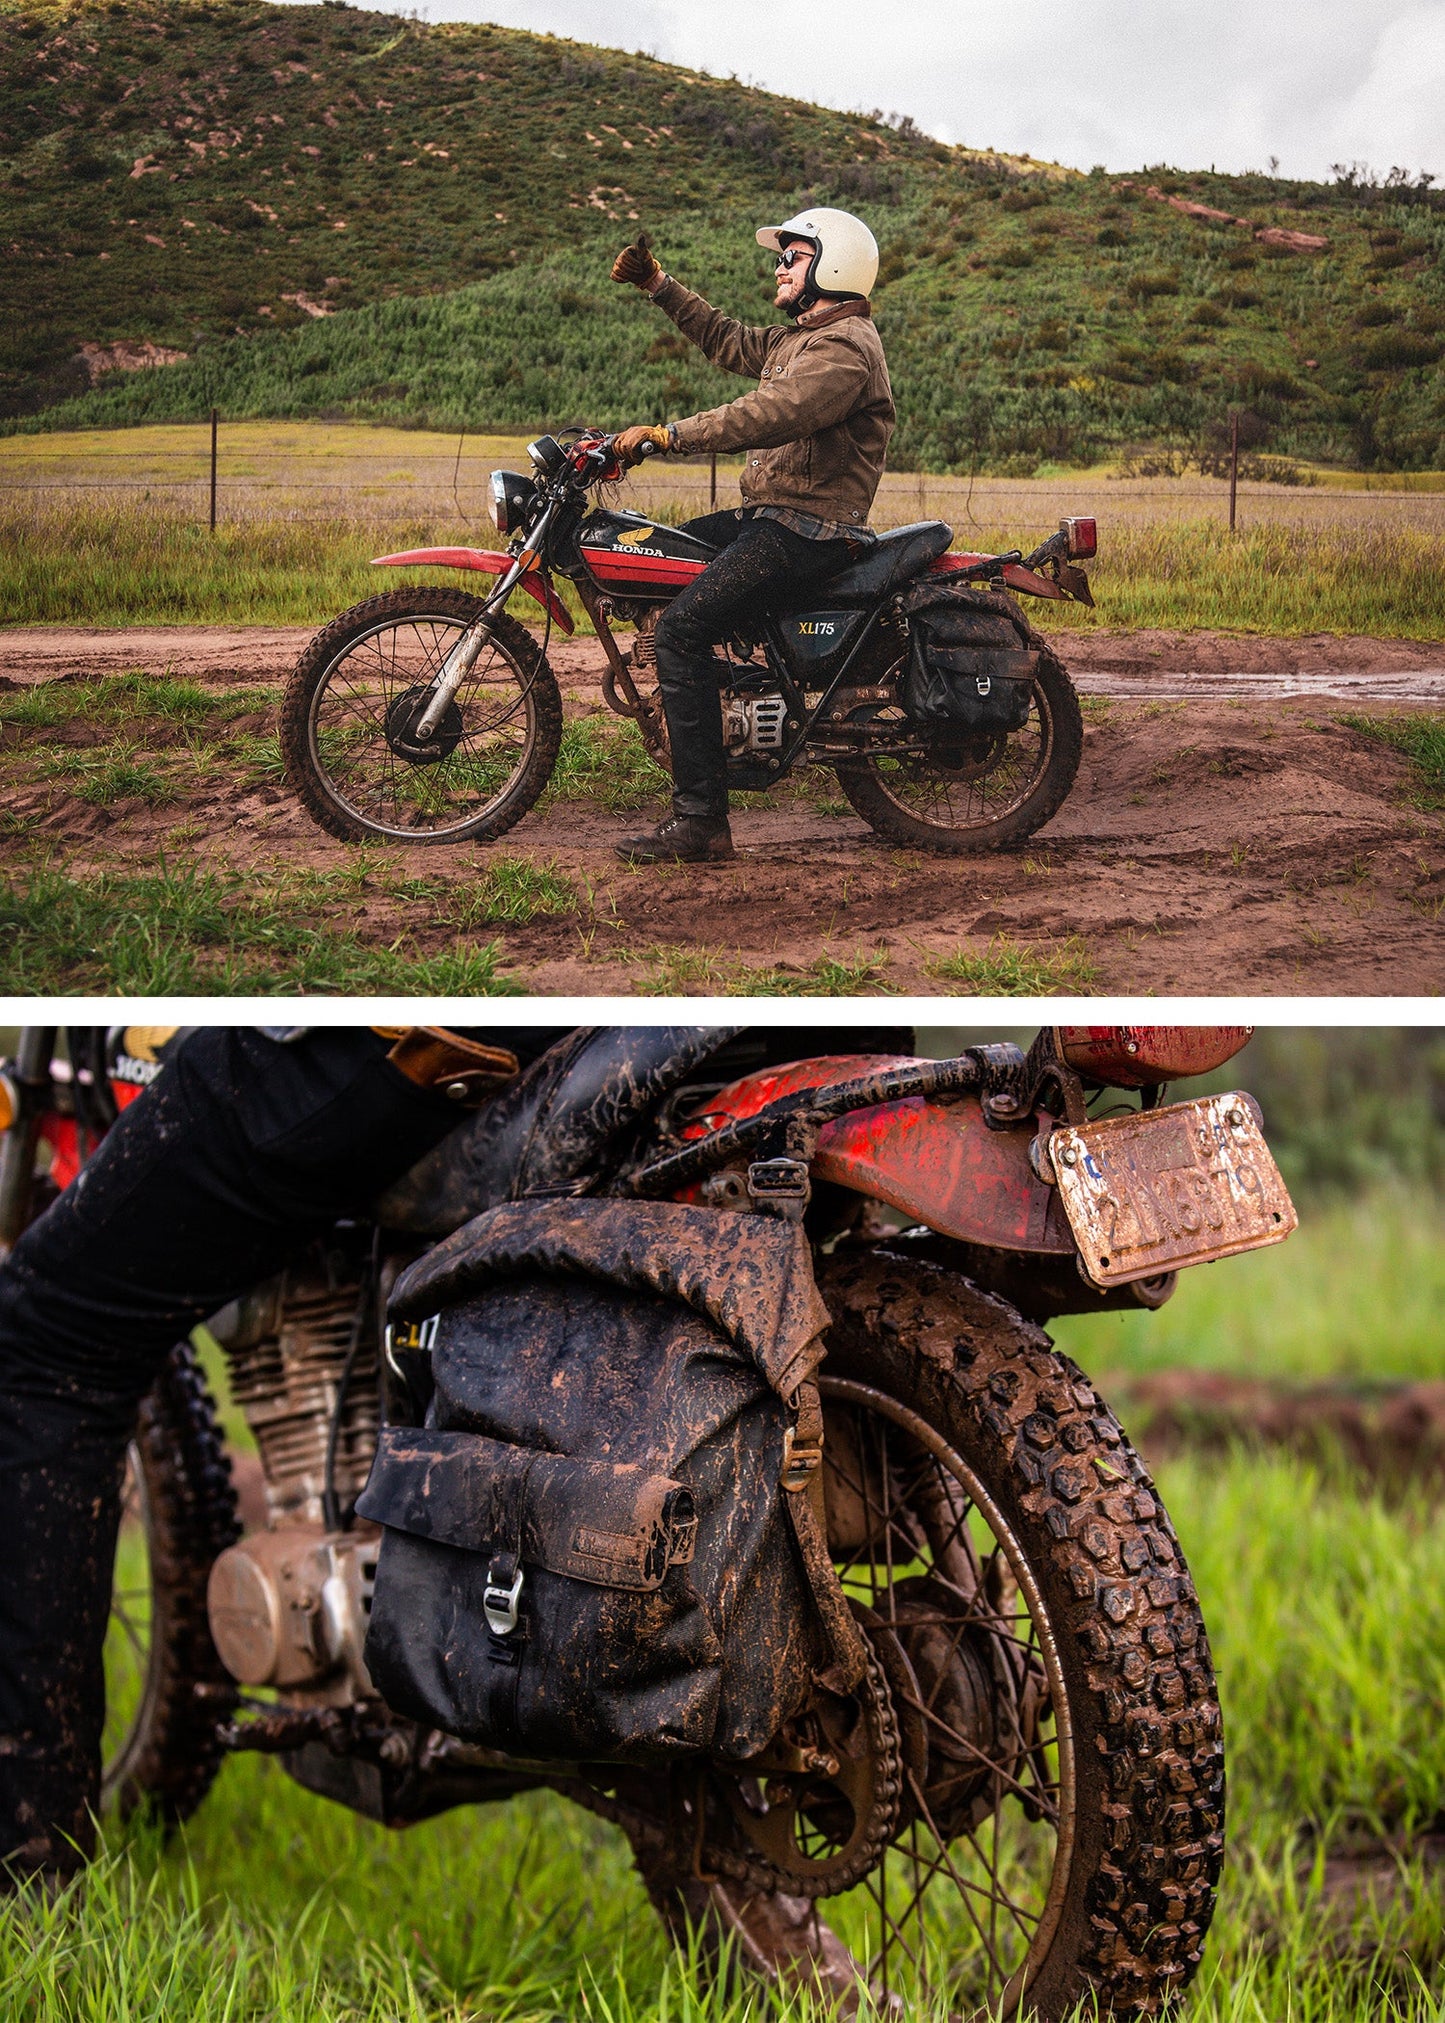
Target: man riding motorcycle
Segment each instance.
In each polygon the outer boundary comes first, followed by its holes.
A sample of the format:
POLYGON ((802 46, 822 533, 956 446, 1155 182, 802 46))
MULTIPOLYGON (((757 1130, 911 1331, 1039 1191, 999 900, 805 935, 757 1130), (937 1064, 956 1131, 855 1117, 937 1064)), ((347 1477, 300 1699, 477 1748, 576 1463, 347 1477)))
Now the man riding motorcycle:
POLYGON ((672 812, 650 835, 626 839, 618 848, 626 862, 697 861, 731 857, 725 748, 714 649, 773 592, 831 577, 873 538, 867 523, 895 419, 886 360, 867 300, 879 266, 877 244, 863 221, 837 209, 814 208, 756 232, 758 243, 778 253, 775 304, 795 326, 748 326, 724 315, 663 271, 642 235, 617 257, 611 276, 648 294, 714 364, 759 382, 755 390, 723 406, 662 426, 633 426, 616 438, 620 455, 635 462, 646 442, 679 454, 743 450, 742 507, 686 522, 686 528, 723 552, 669 604, 656 625, 656 659, 674 766, 672 812))

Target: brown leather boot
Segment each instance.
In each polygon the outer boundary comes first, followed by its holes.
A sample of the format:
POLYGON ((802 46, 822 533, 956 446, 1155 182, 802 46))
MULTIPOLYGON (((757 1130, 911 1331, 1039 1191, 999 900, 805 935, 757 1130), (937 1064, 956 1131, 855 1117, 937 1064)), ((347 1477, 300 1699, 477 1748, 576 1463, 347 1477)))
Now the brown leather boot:
POLYGON ((617 854, 627 863, 720 861, 732 858, 735 854, 727 816, 687 816, 672 814, 663 819, 650 835, 625 838, 616 846, 617 854))

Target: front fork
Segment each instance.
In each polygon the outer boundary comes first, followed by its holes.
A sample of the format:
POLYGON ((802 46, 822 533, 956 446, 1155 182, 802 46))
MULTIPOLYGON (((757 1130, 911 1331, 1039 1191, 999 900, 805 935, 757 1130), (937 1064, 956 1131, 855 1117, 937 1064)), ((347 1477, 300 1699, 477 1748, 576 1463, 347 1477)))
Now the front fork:
POLYGON ((424 746, 435 734, 447 710, 492 635, 492 620, 501 612, 518 581, 539 562, 555 507, 549 504, 507 570, 486 600, 482 611, 451 648, 431 686, 427 703, 411 734, 416 743, 424 746))

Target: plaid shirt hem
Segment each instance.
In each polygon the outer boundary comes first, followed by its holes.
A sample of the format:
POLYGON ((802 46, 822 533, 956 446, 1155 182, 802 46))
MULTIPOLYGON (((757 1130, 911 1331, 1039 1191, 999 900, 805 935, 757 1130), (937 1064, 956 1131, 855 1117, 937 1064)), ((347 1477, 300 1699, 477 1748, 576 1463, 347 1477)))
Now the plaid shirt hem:
POLYGON ((835 523, 792 509, 765 505, 754 508, 756 517, 769 517, 799 535, 812 540, 827 540, 846 539, 856 543, 869 543, 877 538, 871 529, 843 523, 835 523))

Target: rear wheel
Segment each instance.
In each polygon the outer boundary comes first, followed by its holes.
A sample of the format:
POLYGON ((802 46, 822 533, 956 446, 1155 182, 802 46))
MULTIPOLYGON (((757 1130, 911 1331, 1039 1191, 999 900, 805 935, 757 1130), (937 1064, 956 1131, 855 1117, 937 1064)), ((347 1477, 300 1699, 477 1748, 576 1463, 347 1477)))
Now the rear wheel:
MULTIPOLYGON (((1021 843, 1054 816, 1072 788, 1082 755, 1083 723, 1077 696, 1062 665, 1046 649, 1042 651, 1026 722, 1015 732, 974 734, 935 731, 914 750, 894 756, 866 754, 835 767, 840 786, 853 808, 880 835, 895 843, 959 854, 1021 843)), ((881 737, 914 740, 920 734, 899 703, 870 707, 869 722, 881 737)))
POLYGON ((288 781, 319 826, 345 841, 374 836, 423 844, 494 840, 530 811, 548 783, 560 745, 563 712, 554 674, 528 629, 503 613, 492 621, 492 634, 429 739, 415 735, 430 686, 450 652, 483 609, 482 601, 459 590, 430 589, 394 591, 368 600, 332 621, 307 647, 288 683, 282 707, 281 744, 288 781))
POLYGON ((1013 1310, 952 1275, 895 1255, 838 1256, 823 1283, 834 1318, 823 1379, 830 1548, 841 1579, 868 1634, 892 1717, 834 1749, 838 1773, 746 1780, 713 1770, 695 1792, 675 1791, 671 1869, 655 1841, 639 1861, 654 1899, 673 1925, 732 1940, 735 1960, 777 1981, 817 1980, 846 2011, 868 1995, 886 2008, 1064 2018, 1081 2000, 1121 2015, 1158 2015, 1198 1965, 1222 1853, 1223 1771, 1218 1708, 1197 1598, 1143 1466, 1081 1373, 1013 1310), (903 1788, 887 1813, 886 1847, 855 1887, 847 1850, 863 1844, 857 1808, 888 1785, 847 1762, 848 1748, 897 1751, 903 1788))

